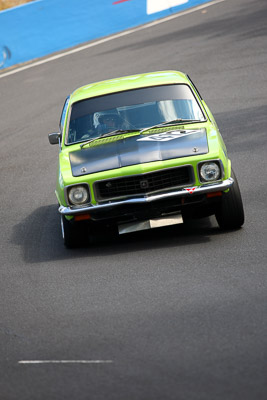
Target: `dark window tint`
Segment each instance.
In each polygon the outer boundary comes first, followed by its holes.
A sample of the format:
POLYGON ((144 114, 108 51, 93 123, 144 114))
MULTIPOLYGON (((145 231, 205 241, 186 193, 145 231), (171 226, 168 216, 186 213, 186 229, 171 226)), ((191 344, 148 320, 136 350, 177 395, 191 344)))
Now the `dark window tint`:
POLYGON ((125 91, 108 95, 88 99, 72 104, 71 120, 88 114, 120 107, 158 101, 181 99, 189 100, 195 99, 191 89, 186 85, 163 85, 165 86, 160 86, 138 89, 129 91, 125 91))

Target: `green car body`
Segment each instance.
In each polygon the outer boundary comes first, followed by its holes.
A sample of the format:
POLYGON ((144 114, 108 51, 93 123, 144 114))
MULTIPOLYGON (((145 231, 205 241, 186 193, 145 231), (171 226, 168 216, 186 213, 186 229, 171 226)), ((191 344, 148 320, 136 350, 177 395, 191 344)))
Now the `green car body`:
POLYGON ((193 83, 186 74, 175 71, 162 71, 118 78, 90 84, 78 89, 68 97, 63 108, 60 124, 60 133, 49 134, 50 144, 59 143, 59 162, 56 192, 62 223, 62 231, 66 246, 71 247, 79 244, 92 230, 92 226, 117 226, 122 233, 155 226, 167 225, 175 222, 179 213, 183 218, 200 217, 215 214, 221 228, 231 229, 240 227, 244 221, 243 207, 237 181, 233 173, 224 142, 212 114, 193 83), (180 118, 179 110, 190 118, 180 118), (144 223, 153 220, 157 220, 156 225, 144 223), (114 124, 121 125, 116 130, 114 124))

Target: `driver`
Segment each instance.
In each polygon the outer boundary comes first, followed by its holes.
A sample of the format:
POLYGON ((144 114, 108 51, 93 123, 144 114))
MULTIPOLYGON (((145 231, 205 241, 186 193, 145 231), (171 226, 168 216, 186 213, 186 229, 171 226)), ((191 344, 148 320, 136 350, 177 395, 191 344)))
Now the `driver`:
POLYGON ((117 129, 120 129, 121 121, 120 117, 117 114, 113 113, 101 113, 101 115, 99 115, 98 120, 99 124, 97 128, 99 133, 102 134, 110 132, 117 129))

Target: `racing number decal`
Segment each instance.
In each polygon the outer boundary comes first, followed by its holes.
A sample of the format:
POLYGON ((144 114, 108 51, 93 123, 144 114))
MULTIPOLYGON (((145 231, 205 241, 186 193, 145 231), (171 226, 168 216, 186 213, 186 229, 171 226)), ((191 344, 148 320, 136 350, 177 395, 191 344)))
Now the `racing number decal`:
POLYGON ((185 136, 189 135, 187 134, 182 134, 179 132, 164 132, 162 133, 156 134, 147 136, 140 139, 137 139, 137 141, 168 141, 172 140, 185 136))

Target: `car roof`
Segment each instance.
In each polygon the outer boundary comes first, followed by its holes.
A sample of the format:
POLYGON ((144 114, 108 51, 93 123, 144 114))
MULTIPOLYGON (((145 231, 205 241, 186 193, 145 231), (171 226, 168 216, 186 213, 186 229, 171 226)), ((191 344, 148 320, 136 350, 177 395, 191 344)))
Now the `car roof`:
POLYGON ((102 81, 89 84, 81 87, 76 90, 71 94, 70 99, 70 103, 72 103, 89 98, 117 92, 135 89, 139 88, 171 84, 189 83, 187 78, 185 74, 181 72, 177 71, 156 71, 158 72, 153 72, 122 77, 102 81))

